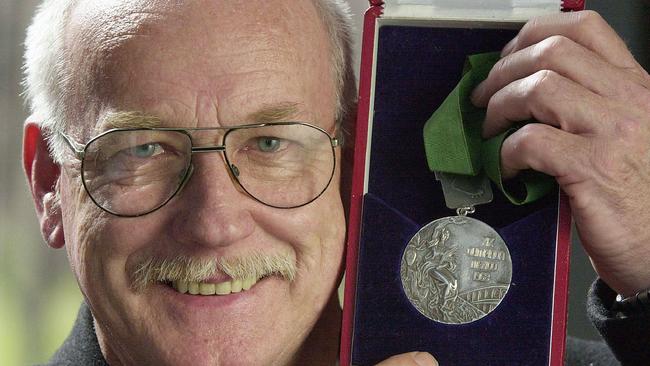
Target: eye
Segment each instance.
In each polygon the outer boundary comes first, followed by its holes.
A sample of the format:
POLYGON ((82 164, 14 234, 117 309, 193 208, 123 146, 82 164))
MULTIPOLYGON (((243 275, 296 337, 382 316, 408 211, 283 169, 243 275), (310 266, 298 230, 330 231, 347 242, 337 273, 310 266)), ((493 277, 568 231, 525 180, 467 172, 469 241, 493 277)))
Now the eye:
POLYGON ((281 144, 281 140, 278 138, 267 136, 263 136, 265 137, 259 137, 257 140, 257 146, 261 152, 275 152, 279 149, 281 144))
POLYGON ((139 158, 148 158, 159 154, 165 151, 159 143, 146 143, 148 144, 143 144, 135 146, 131 148, 127 151, 128 154, 139 158))

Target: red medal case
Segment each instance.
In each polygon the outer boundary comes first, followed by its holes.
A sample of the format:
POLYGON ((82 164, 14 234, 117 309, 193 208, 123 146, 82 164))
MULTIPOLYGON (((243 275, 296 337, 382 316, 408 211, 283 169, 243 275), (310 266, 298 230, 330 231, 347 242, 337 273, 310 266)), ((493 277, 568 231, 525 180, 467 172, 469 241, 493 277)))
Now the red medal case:
MULTIPOLYGON (((455 215, 445 204, 440 185, 427 167, 422 138, 422 126, 460 79, 465 57, 470 54, 500 50, 514 36, 528 18, 548 11, 517 9, 506 12, 490 9, 458 10, 458 2, 447 0, 393 0, 385 4, 381 1, 371 1, 364 19, 359 92, 359 106, 354 138, 353 167, 347 242, 346 276, 340 359, 340 365, 373 365, 391 356, 412 351, 429 351, 443 365, 563 365, 566 328, 570 236, 570 212, 566 197, 558 191, 531 205, 513 206, 496 191, 493 203, 479 206, 474 217, 493 227, 506 240, 512 259, 512 279, 509 291, 496 310, 479 320, 465 325, 450 325, 435 322, 420 314, 405 296, 400 277, 400 263, 403 251, 410 239, 421 227, 438 218, 455 215), (439 3, 438 11, 425 3, 439 3), (399 8, 404 3, 419 4, 415 6, 399 8), (456 9, 444 10, 445 3, 456 9)), ((583 9, 584 1, 557 1, 556 12, 583 9)), ((512 0, 516 4, 541 3, 546 0, 512 0)), ((466 4, 491 2, 465 0, 466 4)))

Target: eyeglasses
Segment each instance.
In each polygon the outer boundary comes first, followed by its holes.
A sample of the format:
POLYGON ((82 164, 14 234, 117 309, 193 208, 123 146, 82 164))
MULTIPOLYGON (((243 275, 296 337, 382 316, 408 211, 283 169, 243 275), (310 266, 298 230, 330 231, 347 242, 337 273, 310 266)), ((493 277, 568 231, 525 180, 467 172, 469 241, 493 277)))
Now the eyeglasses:
POLYGON ((231 177, 252 198, 270 207, 287 209, 304 206, 317 199, 328 187, 333 177, 336 163, 334 148, 339 147, 339 141, 319 127, 301 122, 277 122, 226 127, 181 129, 173 128, 122 128, 109 130, 93 138, 84 145, 77 142, 63 132, 59 132, 81 162, 81 175, 83 186, 93 202, 106 212, 123 217, 135 217, 145 215, 162 207, 180 192, 189 179, 194 169, 192 158, 195 153, 222 152, 231 177), (222 131, 221 145, 195 146, 193 140, 199 132, 222 131))

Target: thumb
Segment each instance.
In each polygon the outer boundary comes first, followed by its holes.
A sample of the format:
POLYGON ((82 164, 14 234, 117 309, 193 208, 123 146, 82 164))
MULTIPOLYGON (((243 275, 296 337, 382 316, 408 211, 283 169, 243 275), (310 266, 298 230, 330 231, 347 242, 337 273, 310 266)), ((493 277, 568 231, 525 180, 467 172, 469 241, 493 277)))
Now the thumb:
POLYGON ((428 353, 424 352, 411 352, 394 356, 387 359, 377 364, 376 366, 438 366, 438 363, 432 355, 428 353))

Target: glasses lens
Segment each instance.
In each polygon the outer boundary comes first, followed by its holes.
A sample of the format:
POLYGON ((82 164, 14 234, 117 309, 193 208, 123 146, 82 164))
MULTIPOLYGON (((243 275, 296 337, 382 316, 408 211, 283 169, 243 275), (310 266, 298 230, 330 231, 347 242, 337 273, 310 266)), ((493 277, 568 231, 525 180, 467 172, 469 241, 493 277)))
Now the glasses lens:
POLYGON ((333 175, 335 162, 331 140, 326 133, 316 128, 302 124, 288 124, 286 125, 272 125, 232 130, 226 137, 226 156, 233 172, 241 186, 250 194, 267 205, 285 208, 301 206, 317 198, 327 187, 333 175))
POLYGON ((113 131, 93 140, 86 148, 83 165, 83 182, 90 196, 100 207, 114 214, 126 216, 136 216, 153 211, 168 201, 178 190, 189 168, 191 159, 191 140, 186 134, 174 131, 131 130, 129 131, 113 131))

